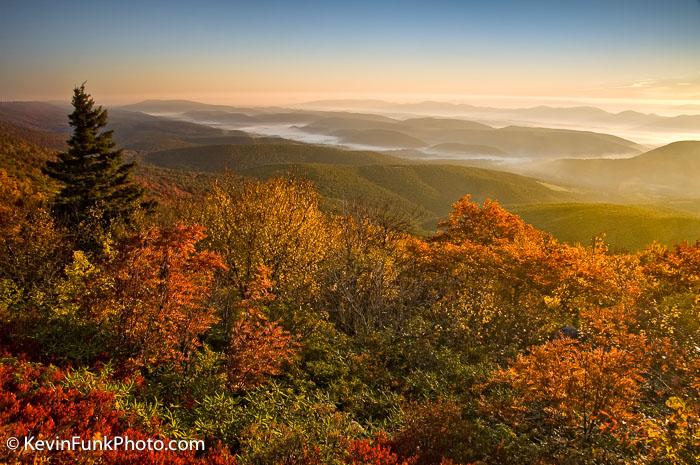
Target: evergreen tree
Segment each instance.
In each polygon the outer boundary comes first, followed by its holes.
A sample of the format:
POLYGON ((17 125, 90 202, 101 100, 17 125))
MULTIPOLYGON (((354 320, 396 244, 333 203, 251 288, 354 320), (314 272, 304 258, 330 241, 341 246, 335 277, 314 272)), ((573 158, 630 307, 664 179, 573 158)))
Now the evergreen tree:
POLYGON ((74 110, 68 117, 74 133, 68 142, 69 148, 67 152, 60 153, 57 161, 48 161, 43 172, 63 185, 54 201, 53 212, 56 219, 73 231, 83 231, 95 228, 105 230, 117 219, 129 224, 143 194, 143 189, 130 180, 130 174, 135 164, 122 162, 122 149, 115 149, 115 144, 112 140, 112 131, 101 130, 107 125, 107 111, 100 106, 96 107, 93 98, 86 92, 84 83, 79 87, 75 88, 72 103, 74 110))

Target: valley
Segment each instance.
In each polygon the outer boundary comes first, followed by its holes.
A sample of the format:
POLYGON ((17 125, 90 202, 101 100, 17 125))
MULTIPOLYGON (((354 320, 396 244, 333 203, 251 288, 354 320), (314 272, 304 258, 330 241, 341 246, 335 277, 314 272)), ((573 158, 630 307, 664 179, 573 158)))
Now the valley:
MULTIPOLYGON (((452 117, 414 116, 402 119, 378 113, 398 108, 362 106, 363 112, 292 108, 244 108, 185 101, 148 101, 110 109, 110 126, 116 139, 140 164, 140 177, 160 195, 190 195, 225 171, 249 178, 266 179, 277 176, 309 179, 318 189, 328 210, 338 210, 348 201, 383 206, 405 219, 409 231, 422 235, 431 234, 456 200, 468 193, 478 203, 491 198, 521 215, 528 222, 567 242, 588 244, 597 236, 604 236, 615 250, 638 250, 655 241, 668 245, 700 239, 700 209, 694 207, 700 194, 696 180, 700 172, 700 142, 675 142, 655 149, 615 135, 588 131, 519 125, 498 128, 479 122, 452 117)), ((9 138, 31 141, 45 150, 58 150, 67 128, 63 107, 39 102, 0 103, 0 119, 9 138)), ((612 114, 599 110, 540 108, 510 114, 538 115, 543 122, 563 115, 600 121, 613 119, 649 123, 650 118, 627 114, 612 114)), ((428 104, 403 109, 420 112, 446 110, 452 107, 428 104)), ((31 163, 14 153, 13 167, 31 163)))

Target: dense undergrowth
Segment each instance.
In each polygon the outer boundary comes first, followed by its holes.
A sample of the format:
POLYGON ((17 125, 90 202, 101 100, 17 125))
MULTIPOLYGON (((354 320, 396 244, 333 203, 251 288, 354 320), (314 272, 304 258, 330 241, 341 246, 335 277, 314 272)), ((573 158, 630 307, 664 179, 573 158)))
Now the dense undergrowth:
POLYGON ((347 203, 334 215, 321 212, 317 192, 308 183, 278 179, 251 182, 228 176, 213 183, 202 196, 164 206, 161 214, 142 217, 134 227, 102 230, 95 250, 79 250, 75 232, 56 225, 49 211, 51 195, 30 180, 19 180, 3 171, 0 178, 0 309, 2 356, 0 363, 0 436, 83 436, 126 434, 133 437, 202 438, 208 446, 205 453, 52 453, 0 451, 2 463, 441 464, 589 464, 609 463, 690 464, 698 461, 700 250, 696 245, 653 246, 635 254, 611 254, 601 240, 588 247, 567 245, 528 225, 492 201, 480 205, 462 198, 434 236, 423 240, 402 232, 400 221, 387 212, 347 203))

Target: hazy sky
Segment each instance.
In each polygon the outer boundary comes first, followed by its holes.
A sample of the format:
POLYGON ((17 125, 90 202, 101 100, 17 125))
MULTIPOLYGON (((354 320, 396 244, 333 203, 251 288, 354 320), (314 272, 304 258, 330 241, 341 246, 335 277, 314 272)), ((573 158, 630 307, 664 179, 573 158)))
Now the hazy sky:
POLYGON ((177 1, 62 1, 0 0, 0 99, 67 99, 72 87, 87 79, 90 91, 103 102, 116 103, 148 98, 189 98, 226 103, 289 103, 318 98, 387 97, 396 100, 483 95, 494 96, 670 100, 691 106, 700 102, 700 0, 482 1, 316 1, 177 1))

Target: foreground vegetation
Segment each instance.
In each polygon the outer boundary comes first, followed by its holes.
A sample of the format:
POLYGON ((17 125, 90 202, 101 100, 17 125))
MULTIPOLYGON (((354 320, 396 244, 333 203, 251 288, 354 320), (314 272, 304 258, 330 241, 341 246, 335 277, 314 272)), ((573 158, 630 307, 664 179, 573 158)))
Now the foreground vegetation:
MULTIPOLYGON (((203 201, 190 205, 175 223, 154 217, 131 234, 107 236, 98 251, 73 250, 71 234, 54 226, 42 195, 2 174, 2 344, 2 434, 91 434, 95 431, 205 438, 211 449, 207 457, 153 457, 153 463, 212 461, 233 455, 242 463, 453 463, 693 463, 698 453, 698 294, 700 290, 700 247, 684 246, 671 250, 656 246, 634 255, 612 255, 601 242, 590 248, 568 246, 530 227, 492 202, 479 206, 463 198, 435 238, 423 241, 395 230, 392 219, 350 204, 345 215, 327 216, 318 209, 318 196, 309 185, 278 179, 262 182, 228 179, 215 185, 203 201)), ((3 451, 3 461, 33 461, 31 454, 19 456, 3 451)), ((123 456, 100 455, 102 463, 129 463, 123 456)), ((76 463, 77 457, 57 455, 54 463, 76 463)))
MULTIPOLYGON (((152 214, 128 196, 102 197, 113 184, 95 184, 95 191, 77 194, 42 178, 39 171, 22 180, 1 170, 0 181, 0 436, 62 437, 124 434, 134 438, 202 438, 207 443, 206 453, 39 452, 0 450, 0 463, 202 464, 207 463, 270 464, 693 464, 700 458, 700 246, 684 244, 670 249, 657 244, 635 254, 614 254, 599 240, 587 247, 568 245, 531 226, 493 201, 477 203, 462 197, 432 237, 419 238, 404 232, 404 220, 386 209, 368 207, 359 202, 339 202, 334 214, 321 211, 319 194, 309 182, 277 178, 256 181, 229 175, 213 180, 200 195, 171 201, 152 214), (84 217, 62 213, 68 197, 84 217)), ((106 137, 99 140, 105 154, 115 154, 106 137)), ((98 163, 89 168, 94 176, 102 169, 98 163)))

